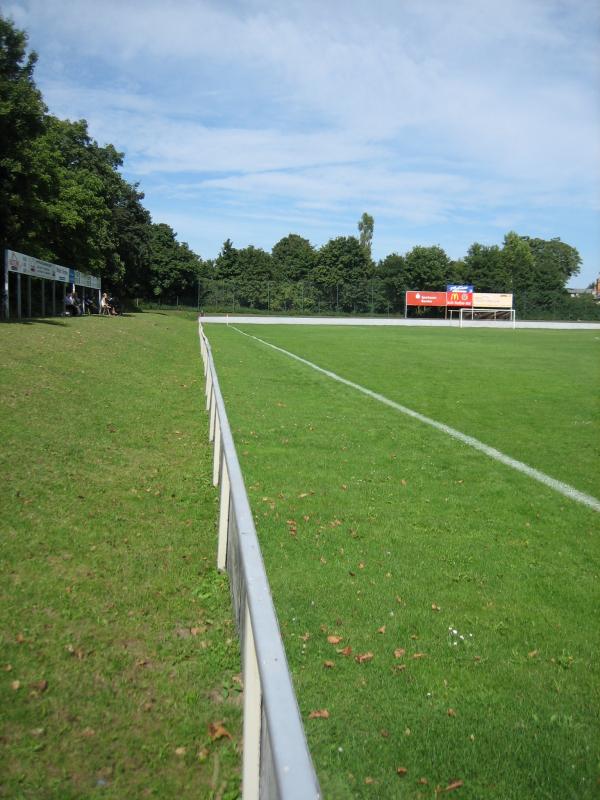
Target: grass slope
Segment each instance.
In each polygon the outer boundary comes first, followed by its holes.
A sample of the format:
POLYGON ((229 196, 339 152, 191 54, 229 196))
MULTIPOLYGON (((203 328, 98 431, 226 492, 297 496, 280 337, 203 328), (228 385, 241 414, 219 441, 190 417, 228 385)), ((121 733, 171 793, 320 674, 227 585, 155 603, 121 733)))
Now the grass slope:
MULTIPOLYGON (((599 775, 599 590, 598 515, 524 476, 233 331, 217 325, 207 327, 257 522, 259 535, 312 752, 326 798, 434 797, 444 789, 466 798, 594 797, 599 775), (329 718, 310 716, 326 708, 329 718)), ((589 462, 589 443, 572 419, 592 430, 598 369, 588 372, 594 339, 504 332, 403 331, 260 328, 246 329, 477 437, 585 490, 597 485, 597 464, 589 462), (525 366, 536 364, 535 381, 525 366), (561 431, 569 429, 573 437, 562 440, 561 431)))
POLYGON ((10 798, 235 798, 239 788, 240 707, 238 647, 232 622, 226 578, 214 570, 216 495, 211 483, 196 327, 191 319, 152 313, 129 317, 46 320, 0 326, 1 438, 2 577, 0 606, 1 670, 0 796, 10 798))

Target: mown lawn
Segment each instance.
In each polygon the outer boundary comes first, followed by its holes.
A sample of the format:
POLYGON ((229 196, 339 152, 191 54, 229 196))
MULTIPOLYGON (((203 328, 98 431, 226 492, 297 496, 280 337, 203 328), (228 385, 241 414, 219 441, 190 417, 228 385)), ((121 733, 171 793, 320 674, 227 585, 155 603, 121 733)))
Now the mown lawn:
MULTIPOLYGON (((466 798, 591 798, 597 795, 599 777, 600 640, 598 624, 600 557, 598 514, 515 471, 222 325, 206 326, 239 451, 310 746, 326 798, 434 797, 443 792, 466 798)), ((592 333, 301 328, 247 326, 242 328, 475 437, 598 497, 598 340, 592 333)))
POLYGON ((0 796, 8 798, 222 798, 238 798, 241 727, 239 656, 226 578, 215 571, 217 494, 211 484, 211 455, 208 447, 195 319, 176 314, 146 313, 116 318, 52 319, 0 325, 1 528, 0 655, 0 796))

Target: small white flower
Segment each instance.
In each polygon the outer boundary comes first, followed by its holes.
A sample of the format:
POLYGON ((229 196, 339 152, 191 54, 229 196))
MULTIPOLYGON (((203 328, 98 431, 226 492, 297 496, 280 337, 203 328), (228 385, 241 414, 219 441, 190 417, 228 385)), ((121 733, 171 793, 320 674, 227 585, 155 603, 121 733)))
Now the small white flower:
POLYGON ((455 640, 453 643, 454 646, 457 646, 457 642, 455 640))
POLYGON ((453 635, 457 635, 458 633, 459 632, 455 629, 452 629, 452 631, 453 635))

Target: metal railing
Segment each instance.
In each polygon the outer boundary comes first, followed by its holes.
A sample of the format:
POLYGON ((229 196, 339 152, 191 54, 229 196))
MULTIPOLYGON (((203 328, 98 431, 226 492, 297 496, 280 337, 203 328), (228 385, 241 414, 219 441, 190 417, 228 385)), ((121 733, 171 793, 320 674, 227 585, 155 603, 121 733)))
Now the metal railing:
POLYGON ((244 694, 242 788, 244 800, 317 800, 322 795, 309 752, 297 702, 294 692, 250 507, 209 344, 202 327, 199 322, 200 346, 206 381, 206 408, 209 413, 209 440, 214 443, 213 464, 213 485, 220 485, 220 503, 218 529, 217 567, 229 573, 233 607, 241 645, 244 694))

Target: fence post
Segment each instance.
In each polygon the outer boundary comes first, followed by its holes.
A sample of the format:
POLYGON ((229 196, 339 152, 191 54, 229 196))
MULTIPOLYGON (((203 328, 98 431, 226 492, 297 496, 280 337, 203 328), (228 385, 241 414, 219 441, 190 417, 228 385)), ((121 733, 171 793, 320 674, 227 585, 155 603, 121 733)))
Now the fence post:
POLYGON ((245 605, 243 671, 243 751, 242 782, 243 800, 258 800, 260 785, 260 752, 261 730, 261 686, 251 621, 247 599, 245 605))
POLYGON ((215 416, 214 435, 214 448, 213 471, 213 485, 217 486, 219 482, 219 478, 221 458, 221 429, 218 414, 215 416))
POLYGON ((215 393, 212 391, 211 396, 209 411, 209 442, 213 442, 214 438, 215 425, 216 413, 216 402, 215 393))
POLYGON ((229 474, 225 457, 223 457, 222 462, 220 502, 218 536, 217 569, 224 571, 226 567, 230 506, 230 483, 229 474))
POLYGON ((207 374, 206 387, 206 410, 209 410, 212 386, 212 374, 210 369, 207 374))

